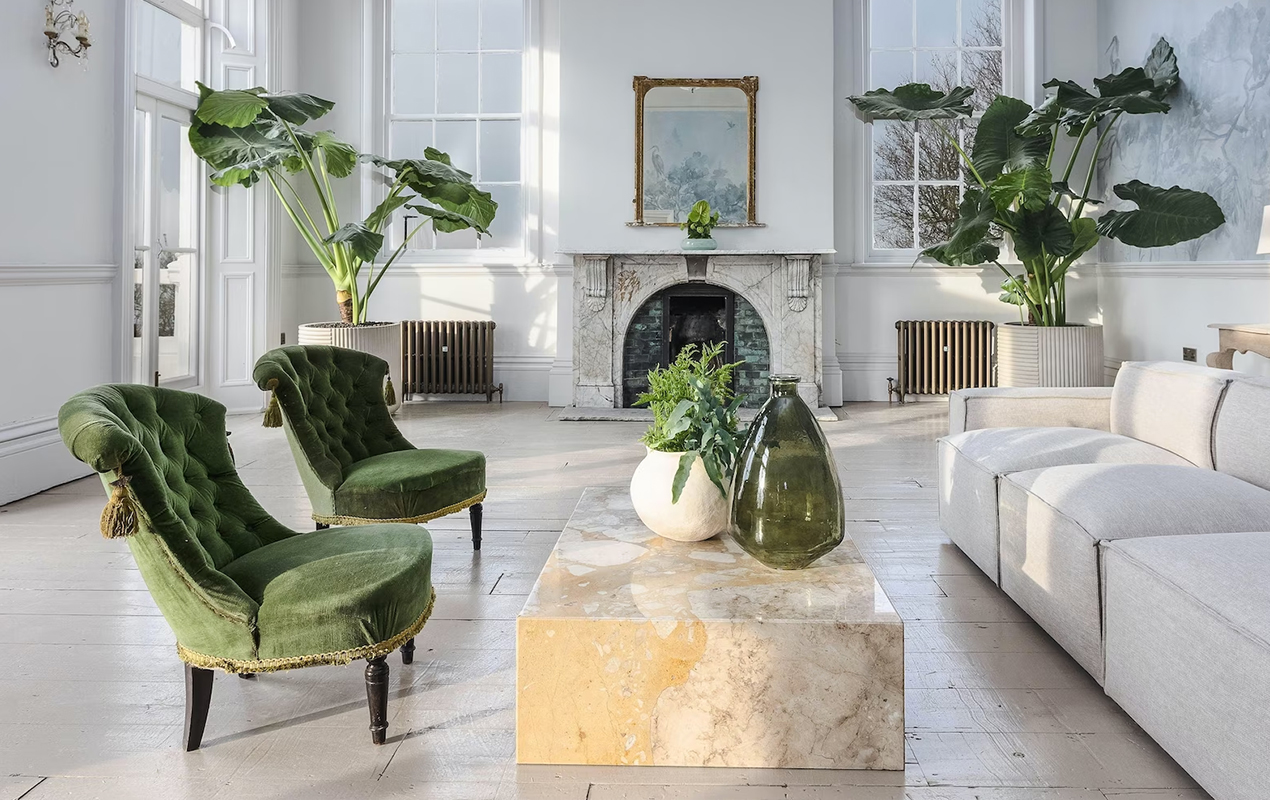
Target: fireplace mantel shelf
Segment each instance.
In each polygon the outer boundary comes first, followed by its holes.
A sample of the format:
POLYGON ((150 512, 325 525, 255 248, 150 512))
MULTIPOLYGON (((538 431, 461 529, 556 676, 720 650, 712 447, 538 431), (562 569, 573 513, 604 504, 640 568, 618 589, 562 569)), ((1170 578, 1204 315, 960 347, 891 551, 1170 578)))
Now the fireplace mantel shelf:
POLYGON ((832 249, 725 249, 690 251, 679 248, 667 249, 571 249, 558 251, 560 255, 573 256, 613 256, 617 255, 636 256, 766 256, 789 255, 831 255, 837 252, 832 249))

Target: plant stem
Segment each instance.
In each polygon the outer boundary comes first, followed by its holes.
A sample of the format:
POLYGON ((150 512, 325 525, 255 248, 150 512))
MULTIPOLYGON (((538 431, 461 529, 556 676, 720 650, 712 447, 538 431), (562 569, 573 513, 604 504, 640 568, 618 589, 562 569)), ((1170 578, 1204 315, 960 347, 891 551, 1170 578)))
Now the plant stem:
POLYGON ((965 152, 955 137, 941 124, 937 121, 931 120, 935 127, 940 130, 959 154, 970 170, 972 174, 981 187, 986 189, 987 185, 975 167, 971 159, 965 152))
POLYGON ((378 275, 374 276, 372 281, 368 275, 368 287, 365 296, 367 300, 373 292, 388 269, 404 251, 408 243, 418 231, 425 227, 426 222, 421 222, 411 231, 404 237, 402 242, 380 269, 378 275))
POLYGON ((1074 149, 1071 155, 1062 180, 1063 183, 1067 183, 1073 171, 1084 142, 1095 120, 1095 115, 1091 114, 1086 120, 1074 149))
POLYGON ((264 172, 285 210, 308 245, 323 267, 338 284, 337 268, 330 255, 320 239, 306 227, 281 190, 272 171, 266 169, 264 172))
POLYGON ((1075 214, 1070 218, 1073 220, 1078 219, 1083 212, 1091 188, 1101 149, 1117 121, 1124 112, 1119 110, 1112 118, 1098 139, 1088 169, 1086 179, 1079 203, 1075 210, 1075 214))

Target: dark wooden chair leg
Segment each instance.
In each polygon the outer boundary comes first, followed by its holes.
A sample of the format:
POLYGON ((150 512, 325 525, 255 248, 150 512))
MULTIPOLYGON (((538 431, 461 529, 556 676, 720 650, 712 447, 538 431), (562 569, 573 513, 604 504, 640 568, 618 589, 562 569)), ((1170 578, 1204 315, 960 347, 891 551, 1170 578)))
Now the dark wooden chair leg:
POLYGON ((330 525, 325 523, 319 522, 315 522, 315 530, 319 531, 329 529, 330 525))
POLYGON ((385 742, 388 725, 387 713, 389 668, 384 655, 368 659, 365 676, 370 717, 370 729, 373 743, 379 745, 385 742))
POLYGON ((256 678, 256 673, 240 673, 239 675, 240 679, 248 680, 252 680, 256 678))
POLYGON ((200 668, 185 664, 186 708, 184 732, 184 745, 188 753, 199 749, 204 732, 212 693, 214 674, 212 670, 200 668))
POLYGON ((469 510, 470 514, 473 546, 475 551, 480 551, 481 547, 481 535, 483 511, 482 503, 478 503, 471 506, 469 510))
POLYGON ((404 643, 400 649, 403 664, 412 664, 416 647, 414 638, 411 638, 404 643))

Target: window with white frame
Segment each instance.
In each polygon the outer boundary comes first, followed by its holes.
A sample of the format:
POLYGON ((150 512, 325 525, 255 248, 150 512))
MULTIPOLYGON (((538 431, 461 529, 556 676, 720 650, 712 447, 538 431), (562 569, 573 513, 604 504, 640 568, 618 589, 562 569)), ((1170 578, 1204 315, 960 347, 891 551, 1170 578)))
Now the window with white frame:
MULTIPOLYGON (((472 174, 475 184, 492 195, 499 207, 490 235, 479 240, 472 230, 434 235, 430 230, 422 231, 410 241, 410 251, 491 250, 516 253, 523 250, 525 234, 523 115, 526 0, 391 0, 388 22, 388 153, 394 158, 421 158, 429 145, 449 154, 455 167, 472 174)), ((390 234, 390 241, 400 242, 403 226, 399 220, 390 234)))
POLYGON ((974 87, 975 120, 908 123, 881 120, 868 127, 871 182, 869 227, 873 251, 911 250, 930 246, 948 238, 967 178, 960 156, 936 124, 945 126, 968 154, 972 148, 977 117, 1004 88, 1003 0, 867 0, 868 59, 866 89, 891 88, 910 82, 926 83, 943 92, 958 86, 974 87))

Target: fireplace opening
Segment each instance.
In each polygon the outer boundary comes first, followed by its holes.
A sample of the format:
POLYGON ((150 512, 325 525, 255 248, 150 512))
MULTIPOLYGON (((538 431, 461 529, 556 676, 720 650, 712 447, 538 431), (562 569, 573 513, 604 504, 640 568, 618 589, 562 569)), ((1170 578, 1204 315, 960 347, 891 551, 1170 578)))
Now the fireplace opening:
POLYGON ((668 366, 686 345, 706 346, 724 342, 724 363, 743 362, 733 373, 733 390, 746 396, 743 406, 756 407, 766 399, 766 383, 770 370, 770 345, 766 330, 756 309, 741 296, 725 288, 704 284, 682 284, 663 290, 644 303, 632 318, 623 346, 623 406, 632 407, 638 396, 648 388, 647 372, 657 366, 668 366))

